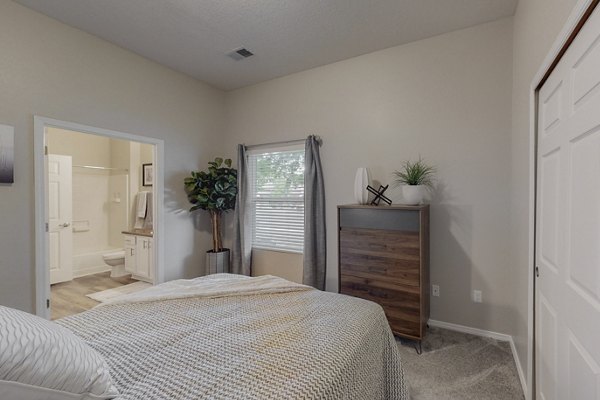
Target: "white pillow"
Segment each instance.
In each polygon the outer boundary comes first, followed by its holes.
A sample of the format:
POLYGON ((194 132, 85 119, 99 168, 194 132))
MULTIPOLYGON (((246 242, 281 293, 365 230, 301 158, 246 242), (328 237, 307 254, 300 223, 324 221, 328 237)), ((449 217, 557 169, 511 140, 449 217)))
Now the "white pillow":
POLYGON ((108 367, 103 357, 67 329, 52 322, 24 312, 0 306, 0 399, 22 400, 81 399, 111 399, 116 397, 118 393, 111 380, 108 367))

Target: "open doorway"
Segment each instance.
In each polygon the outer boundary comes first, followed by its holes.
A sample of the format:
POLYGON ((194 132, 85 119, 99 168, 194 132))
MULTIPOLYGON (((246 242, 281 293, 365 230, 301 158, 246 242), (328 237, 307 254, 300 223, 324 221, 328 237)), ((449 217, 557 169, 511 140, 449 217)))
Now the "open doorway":
POLYGON ((91 309, 100 303, 120 295, 134 292, 163 281, 159 242, 161 226, 162 196, 163 175, 161 169, 162 141, 36 117, 36 145, 43 144, 42 162, 36 158, 36 225, 42 224, 43 228, 36 241, 36 273, 38 314, 54 319, 61 318, 91 309))

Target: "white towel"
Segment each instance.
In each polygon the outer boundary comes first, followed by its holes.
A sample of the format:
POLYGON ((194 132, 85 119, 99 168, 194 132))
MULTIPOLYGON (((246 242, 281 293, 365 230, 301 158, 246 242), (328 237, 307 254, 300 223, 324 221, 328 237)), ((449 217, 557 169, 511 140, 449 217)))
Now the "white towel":
POLYGON ((136 208, 134 229, 140 229, 144 228, 145 220, 147 215, 148 205, 148 198, 151 192, 146 191, 140 191, 137 195, 137 203, 136 208))
POLYGON ((136 218, 136 221, 134 225, 134 229, 139 230, 139 229, 143 229, 144 221, 144 219, 140 218, 136 218))
POLYGON ((149 192, 145 191, 142 191, 137 194, 137 210, 136 214, 138 218, 142 218, 142 219, 146 217, 147 207, 147 196, 149 192))
POLYGON ((148 230, 152 230, 153 228, 153 196, 152 192, 147 192, 146 201, 147 205, 147 209, 146 216, 144 219, 143 225, 143 229, 148 230))

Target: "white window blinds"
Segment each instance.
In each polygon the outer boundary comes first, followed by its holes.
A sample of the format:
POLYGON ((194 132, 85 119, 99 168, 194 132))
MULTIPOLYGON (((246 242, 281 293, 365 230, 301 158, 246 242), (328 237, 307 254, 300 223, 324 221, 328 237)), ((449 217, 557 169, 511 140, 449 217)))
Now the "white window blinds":
POLYGON ((248 166, 253 227, 253 247, 263 249, 302 252, 304 241, 304 146, 289 146, 282 149, 254 150, 248 154, 248 166))

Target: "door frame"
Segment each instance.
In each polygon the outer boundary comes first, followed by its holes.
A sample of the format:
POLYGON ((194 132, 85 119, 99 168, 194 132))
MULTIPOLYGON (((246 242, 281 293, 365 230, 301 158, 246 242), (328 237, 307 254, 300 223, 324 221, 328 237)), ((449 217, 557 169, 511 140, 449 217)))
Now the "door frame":
POLYGON ((50 297, 50 284, 49 279, 47 234, 46 230, 47 212, 45 204, 46 191, 45 150, 46 143, 45 132, 47 127, 52 127, 117 139, 133 141, 153 145, 154 149, 154 174, 153 191, 156 197, 153 203, 154 237, 155 244, 154 248, 155 266, 154 276, 156 284, 164 282, 164 144, 163 140, 75 123, 34 115, 34 189, 35 211, 34 223, 35 231, 35 282, 36 288, 35 309, 36 315, 49 319, 50 311, 48 304, 50 297))
POLYGON ((535 313, 535 298, 536 294, 535 277, 536 222, 537 166, 537 147, 538 95, 539 91, 559 62, 593 12, 600 2, 600 0, 578 0, 566 22, 531 82, 529 89, 529 189, 528 212, 528 263, 529 267, 528 280, 528 352, 526 397, 528 400, 535 399, 535 313))

